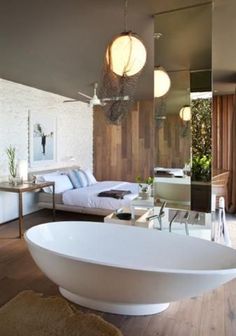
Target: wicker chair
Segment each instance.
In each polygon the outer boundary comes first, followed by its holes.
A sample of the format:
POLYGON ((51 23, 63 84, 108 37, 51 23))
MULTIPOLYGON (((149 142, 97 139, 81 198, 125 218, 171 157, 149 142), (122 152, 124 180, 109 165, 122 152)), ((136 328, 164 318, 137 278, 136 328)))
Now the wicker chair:
POLYGON ((227 171, 225 172, 212 177, 212 194, 216 196, 216 208, 219 208, 219 198, 224 196, 226 209, 227 209, 228 205, 228 185, 229 175, 229 171, 227 171))

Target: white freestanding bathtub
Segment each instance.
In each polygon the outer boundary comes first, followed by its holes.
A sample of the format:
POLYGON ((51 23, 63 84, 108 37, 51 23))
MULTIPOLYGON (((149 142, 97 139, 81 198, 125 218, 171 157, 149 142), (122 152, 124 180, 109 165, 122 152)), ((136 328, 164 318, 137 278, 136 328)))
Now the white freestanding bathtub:
POLYGON ((158 313, 167 308, 169 302, 198 295, 202 293, 213 289, 232 279, 236 276, 236 250, 211 242, 199 239, 155 230, 129 226, 91 222, 56 222, 39 225, 31 228, 25 234, 25 238, 32 256, 39 268, 54 282, 58 285, 62 295, 68 299, 85 307, 113 313, 132 315, 144 315, 158 313))

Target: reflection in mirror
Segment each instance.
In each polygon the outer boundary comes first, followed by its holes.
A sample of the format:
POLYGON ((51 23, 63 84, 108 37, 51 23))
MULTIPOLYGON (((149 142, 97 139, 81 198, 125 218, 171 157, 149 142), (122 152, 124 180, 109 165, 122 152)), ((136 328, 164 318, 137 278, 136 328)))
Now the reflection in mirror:
POLYGON ((190 103, 189 89, 190 85, 190 76, 189 71, 179 71, 175 72, 170 72, 169 75, 171 82, 171 87, 167 95, 155 100, 156 146, 156 155, 155 180, 155 193, 156 197, 160 202, 167 201, 170 207, 190 208, 190 177, 188 175, 191 153, 191 127, 190 120, 187 115, 189 111, 190 103))
POLYGON ((197 92, 191 94, 192 131, 192 142, 191 187, 191 209, 199 211, 210 212, 211 210, 211 163, 212 159, 211 142, 211 132, 212 92, 197 92))
MULTIPOLYGON (((192 151, 192 130, 196 123, 192 121, 192 115, 195 114, 195 120, 199 115, 199 100, 191 100, 191 92, 211 91, 211 27, 212 7, 210 3, 158 14, 155 17, 155 68, 160 66, 164 68, 170 77, 171 85, 169 91, 164 95, 155 99, 155 120, 156 130, 155 134, 156 156, 154 174, 155 174, 154 193, 157 205, 166 200, 168 206, 174 208, 208 211, 208 204, 210 200, 210 195, 205 193, 207 206, 201 204, 201 208, 196 206, 202 191, 193 193, 196 183, 191 183, 195 177, 191 179, 192 151)), ((193 130, 194 134, 198 133, 198 141, 204 142, 203 136, 205 131, 211 123, 210 118, 206 125, 202 121, 200 134, 198 128, 193 130)), ((202 102, 201 113, 207 105, 207 115, 211 118, 211 111, 209 106, 202 102)), ((197 181, 199 191, 199 185, 207 181, 197 181)))

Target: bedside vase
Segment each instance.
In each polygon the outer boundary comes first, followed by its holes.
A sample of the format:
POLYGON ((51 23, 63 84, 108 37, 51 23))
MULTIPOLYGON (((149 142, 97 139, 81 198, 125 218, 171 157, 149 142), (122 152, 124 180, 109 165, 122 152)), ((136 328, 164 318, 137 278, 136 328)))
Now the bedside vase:
POLYGON ((9 184, 11 184, 13 186, 17 186, 19 183, 19 178, 18 177, 14 177, 10 175, 9 174, 8 181, 9 179, 9 184))

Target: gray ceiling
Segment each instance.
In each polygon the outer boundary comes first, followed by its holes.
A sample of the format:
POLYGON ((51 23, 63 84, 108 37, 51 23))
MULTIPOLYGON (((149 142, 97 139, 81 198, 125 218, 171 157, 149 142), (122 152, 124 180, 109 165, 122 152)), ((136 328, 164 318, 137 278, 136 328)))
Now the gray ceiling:
MULTIPOLYGON (((76 97, 78 89, 88 94, 92 91, 91 83, 98 80, 101 76, 104 55, 106 46, 112 37, 123 30, 123 0, 41 0, 0 0, 0 77, 6 79, 70 97, 76 97)), ((128 7, 128 28, 133 30, 141 36, 146 46, 148 55, 147 64, 141 76, 137 92, 137 98, 151 98, 153 91, 154 42, 153 38, 154 28, 153 14, 207 2, 198 0, 129 0, 128 7)), ((236 10, 236 0, 216 0, 213 15, 213 61, 214 76, 216 84, 223 80, 232 83, 226 85, 228 90, 232 90, 236 65, 236 59, 233 54, 232 42, 236 35, 236 25, 234 21, 234 14, 236 10)), ((199 50, 197 46, 201 36, 205 36, 202 24, 200 32, 194 36, 190 35, 194 52, 188 56, 192 67, 194 56, 199 50)), ((178 48, 185 59, 186 57, 186 48, 178 48)), ((188 21, 197 21, 198 17, 189 18, 188 21)), ((178 66, 182 68, 181 59, 178 59, 178 66)), ((168 23, 173 26, 173 20, 168 23)), ((165 13, 159 16, 165 17, 165 13)))
POLYGON ((169 91, 163 98, 161 103, 157 105, 157 114, 163 114, 163 106, 165 106, 165 113, 172 114, 178 114, 182 106, 186 105, 190 105, 190 92, 195 91, 195 87, 199 91, 211 90, 211 86, 206 89, 205 83, 206 81, 203 75, 201 84, 197 85, 196 76, 202 73, 208 73, 211 68, 212 54, 212 3, 209 4, 202 4, 192 7, 174 11, 170 11, 155 15, 155 23, 154 21, 155 32, 163 34, 160 38, 155 40, 155 53, 154 62, 156 66, 160 65, 164 67, 171 79, 171 86, 169 91))
POLYGON ((212 59, 214 91, 217 93, 234 93, 235 89, 236 81, 236 49, 235 45, 236 35, 236 22, 235 18, 236 10, 236 0, 217 0, 214 5, 213 26, 213 36, 212 55, 212 59))
POLYGON ((155 15, 155 20, 154 25, 156 33, 161 33, 162 35, 159 39, 155 39, 155 57, 154 61, 156 66, 159 65, 163 66, 168 72, 183 71, 191 71, 202 70, 211 68, 212 30, 212 7, 210 3, 189 8, 164 13, 155 15))

